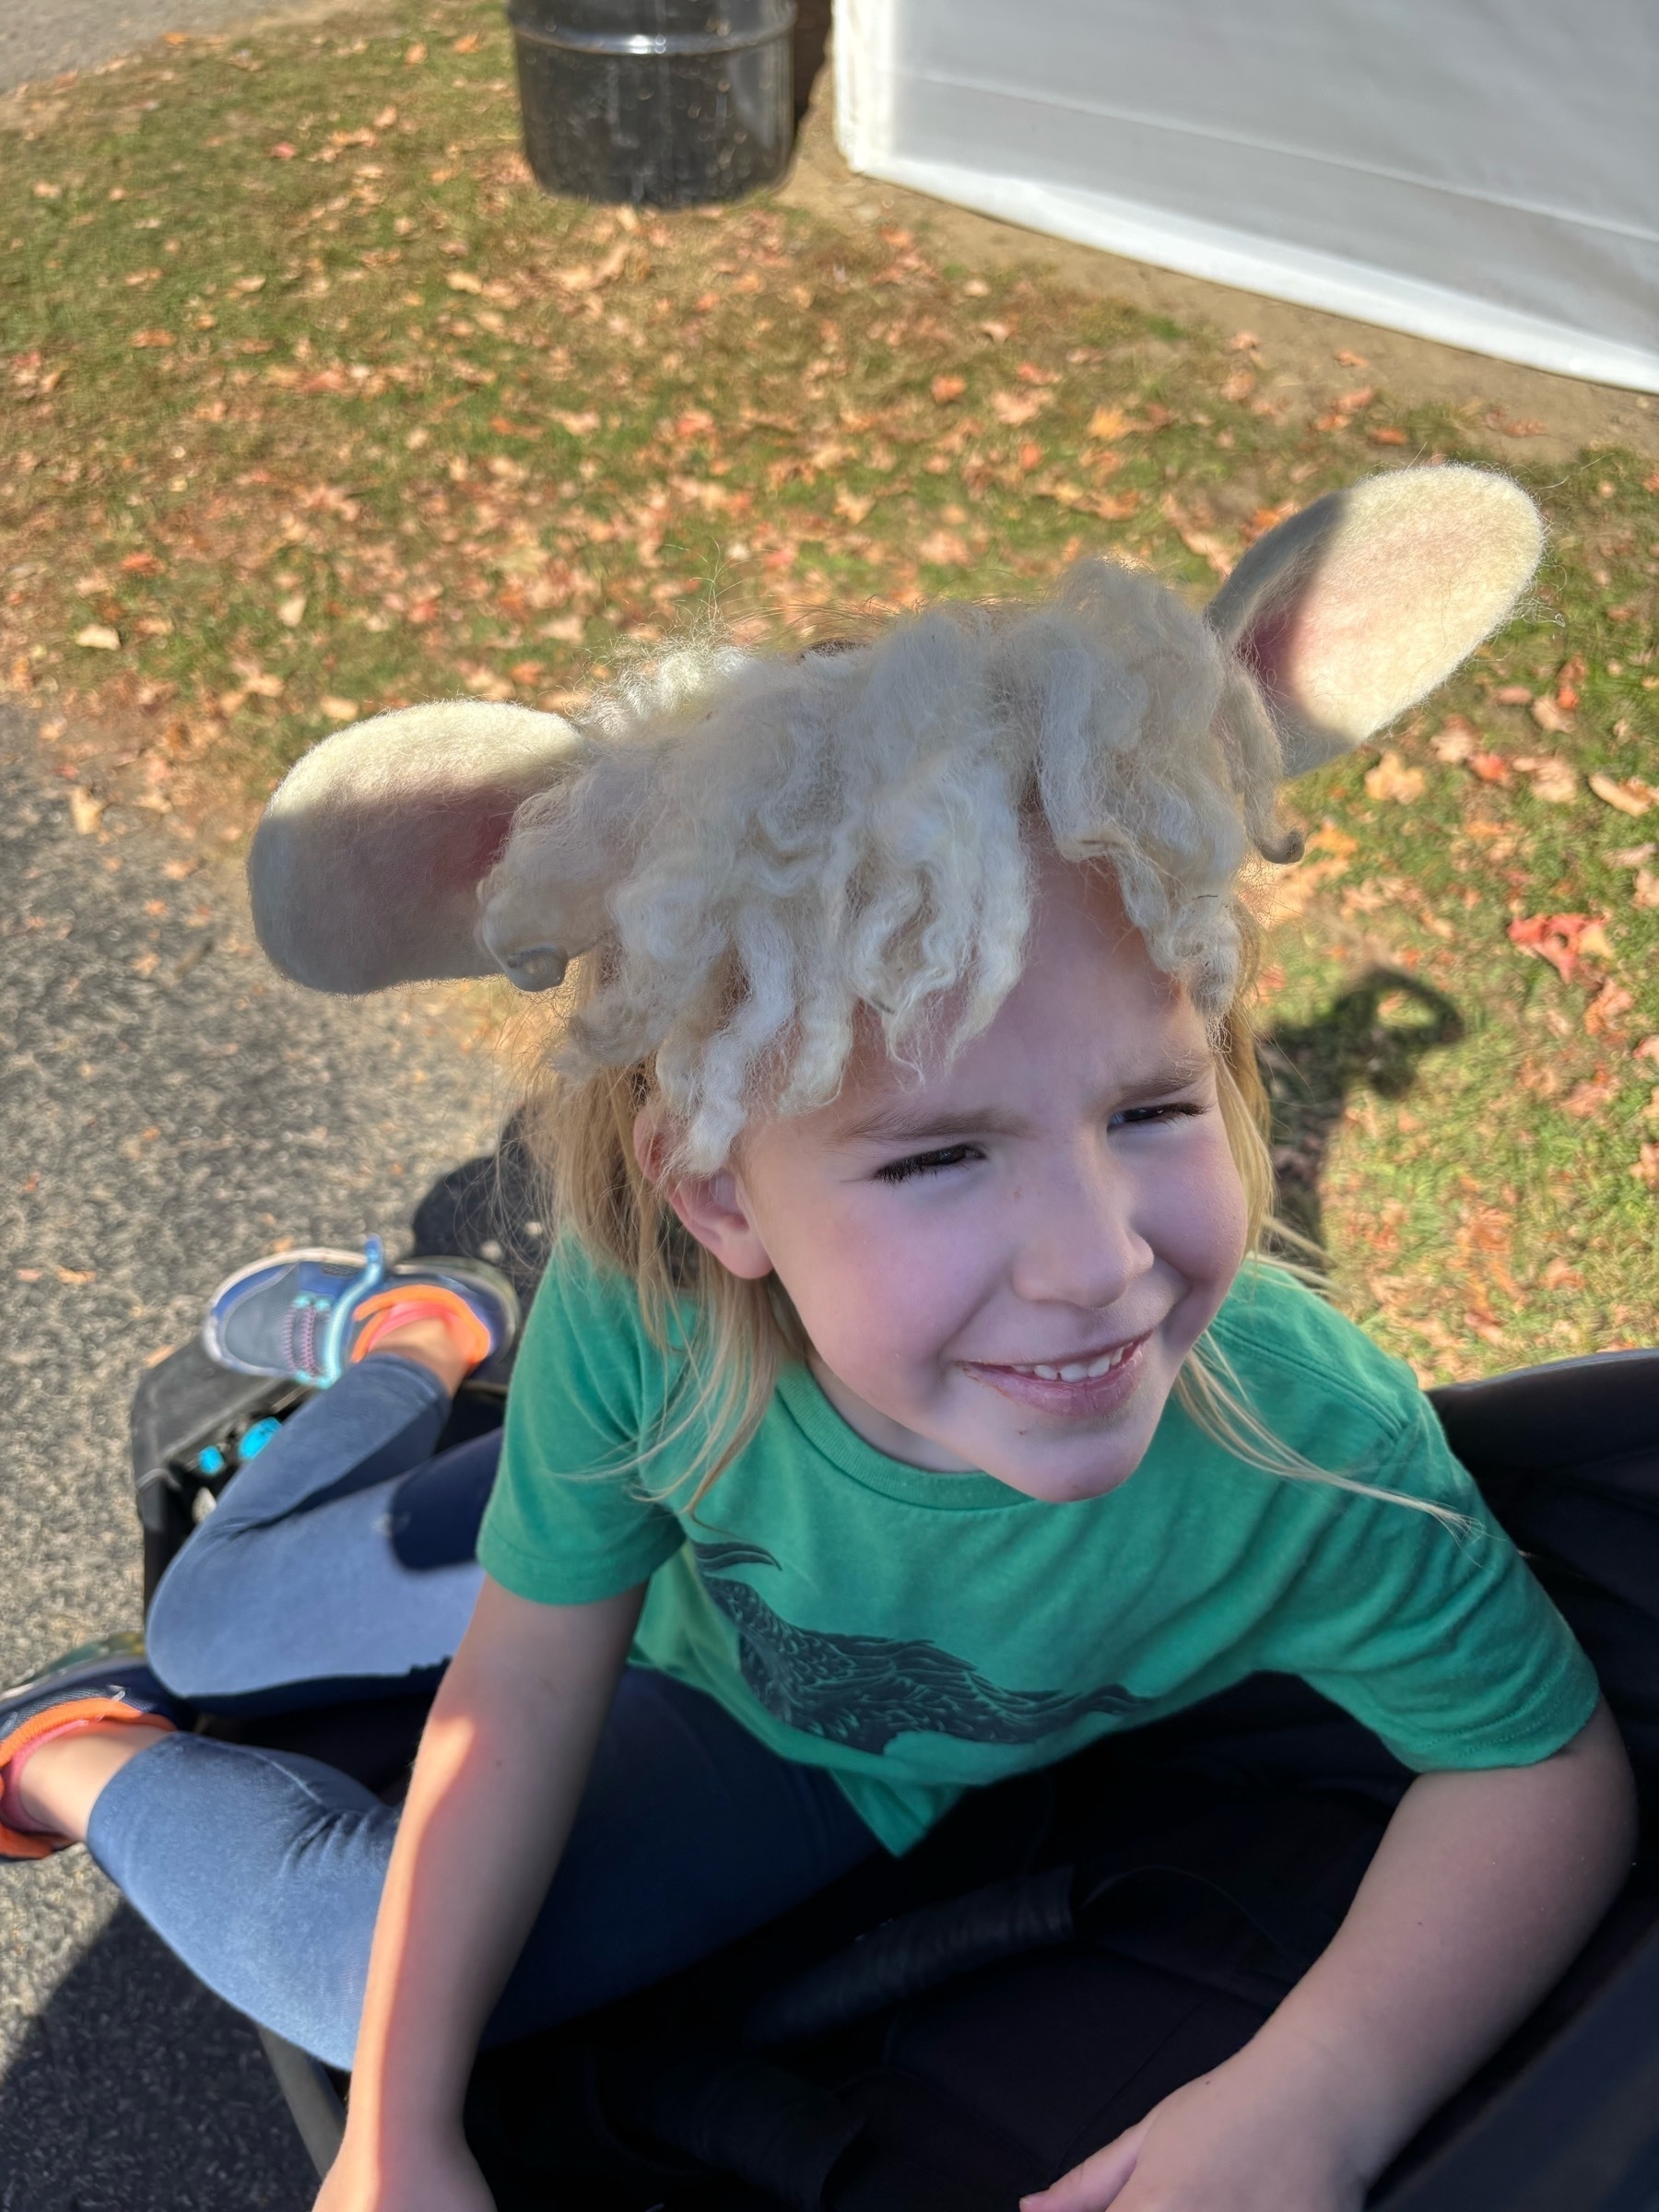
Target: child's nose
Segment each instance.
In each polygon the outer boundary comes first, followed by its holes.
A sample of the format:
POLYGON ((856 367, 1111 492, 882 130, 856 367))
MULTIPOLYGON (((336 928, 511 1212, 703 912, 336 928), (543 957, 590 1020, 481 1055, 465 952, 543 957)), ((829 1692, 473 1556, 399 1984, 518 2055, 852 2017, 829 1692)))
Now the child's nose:
POLYGON ((1022 1179, 1024 1187, 1014 1194, 1017 1242, 1013 1286, 1019 1296, 1033 1302, 1061 1302, 1100 1311, 1115 1303, 1153 1263, 1154 1252, 1135 1221, 1133 1187, 1100 1147, 1090 1146, 1084 1156, 1055 1166, 1051 1171, 1022 1179))

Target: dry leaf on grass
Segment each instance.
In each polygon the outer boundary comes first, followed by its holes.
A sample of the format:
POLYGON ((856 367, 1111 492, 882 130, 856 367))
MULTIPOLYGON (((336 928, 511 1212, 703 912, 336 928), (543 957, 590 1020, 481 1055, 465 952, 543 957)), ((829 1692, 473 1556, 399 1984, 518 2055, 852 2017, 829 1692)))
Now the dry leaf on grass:
POLYGON ((1659 790, 1640 777, 1632 776, 1620 780, 1600 771, 1590 773, 1588 780, 1592 791, 1607 805, 1634 818, 1645 815, 1659 799, 1659 790))
POLYGON ((1585 1010, 1583 1024, 1586 1033, 1593 1035, 1617 1034, 1623 1029, 1623 1017, 1630 1012, 1634 1004, 1634 994, 1623 985, 1608 980, 1585 1010))
POLYGON ((1427 782, 1423 769, 1406 765, 1398 751, 1385 750, 1377 764, 1364 776, 1364 789, 1374 799, 1409 806, 1421 796, 1427 782))
POLYGON ((1018 427, 1032 420, 1042 412, 1049 403, 1050 394, 1041 392, 1023 394, 1000 391, 992 394, 991 406, 999 421, 1009 427, 1018 427))
POLYGON ((1541 728, 1553 735, 1569 734, 1574 727, 1572 715, 1554 698, 1547 694, 1533 700, 1530 709, 1531 717, 1541 728))
POLYGON ((966 390, 966 378, 957 373, 941 373, 933 379, 930 387, 931 396, 936 404, 945 405, 959 399, 966 390))
POLYGON ((1571 981, 1582 959, 1611 960, 1614 951, 1606 933, 1606 916, 1571 912, 1517 917, 1509 924, 1505 935, 1519 948, 1546 961, 1566 981, 1571 981))
MULTIPOLYGON (((609 283, 620 274, 631 250, 629 241, 624 239, 598 262, 591 265, 576 265, 552 270, 553 280, 563 289, 578 292, 593 290, 609 283)), ((700 312, 709 312, 719 303, 718 294, 703 294, 695 304, 700 312)))
POLYGON ((1574 1118, 1586 1119, 1598 1114, 1618 1095, 1618 1077, 1599 1065, 1593 1077, 1580 1083, 1560 1102, 1560 1111, 1574 1118))
POLYGON ((80 835, 90 835, 99 830, 105 804, 84 788, 77 786, 71 788, 69 794, 70 814, 74 828, 80 835))
POLYGON ((110 652, 120 651, 122 641, 118 631, 107 624, 92 623, 85 626, 76 636, 75 642, 83 648, 110 652))
POLYGON ((1431 748, 1437 759, 1445 763, 1453 765, 1466 762, 1479 747, 1481 735, 1465 716, 1453 714, 1448 717, 1441 729, 1431 741, 1431 748))
POLYGON ((1556 757, 1518 757, 1513 763, 1516 770, 1527 776, 1533 795, 1545 802, 1559 805, 1571 804, 1577 795, 1578 779, 1569 764, 1556 757))
POLYGON ((917 557, 923 561, 940 566, 965 566, 972 559, 970 548, 959 535, 940 528, 920 542, 916 548, 917 557))

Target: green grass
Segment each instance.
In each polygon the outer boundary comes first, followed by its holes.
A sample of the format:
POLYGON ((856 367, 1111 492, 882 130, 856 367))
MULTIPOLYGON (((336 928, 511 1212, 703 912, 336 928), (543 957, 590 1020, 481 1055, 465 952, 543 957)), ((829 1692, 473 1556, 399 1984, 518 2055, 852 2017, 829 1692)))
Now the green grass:
MULTIPOLYGON (((1373 467, 1433 454, 1483 458, 1459 418, 1357 393, 1346 412, 1272 411, 1247 347, 1059 288, 1041 270, 940 267, 923 235, 833 227, 765 195, 724 213, 618 215, 540 195, 521 163, 511 54, 497 8, 461 1, 231 43, 187 41, 44 96, 0 169, 0 672, 66 732, 114 733, 154 804, 185 814, 231 790, 248 809, 300 751, 349 713, 464 689, 552 706, 715 596, 739 621, 833 629, 837 611, 962 589, 1032 594, 1081 550, 1136 559, 1198 595, 1274 516, 1373 467)), ((1638 1049, 1659 1030, 1659 865, 1621 858, 1659 829, 1592 794, 1587 776, 1659 778, 1654 624, 1659 475, 1632 454, 1604 451, 1547 473, 1507 462, 1545 504, 1550 559, 1524 615, 1387 744, 1398 762, 1367 791, 1382 746, 1298 789, 1317 866, 1281 884, 1265 981, 1289 1210, 1324 1234, 1343 1302, 1427 1374, 1447 1377, 1654 1335, 1659 1063, 1638 1049), (1550 913, 1602 919, 1566 977, 1511 941, 1510 924, 1550 913)))

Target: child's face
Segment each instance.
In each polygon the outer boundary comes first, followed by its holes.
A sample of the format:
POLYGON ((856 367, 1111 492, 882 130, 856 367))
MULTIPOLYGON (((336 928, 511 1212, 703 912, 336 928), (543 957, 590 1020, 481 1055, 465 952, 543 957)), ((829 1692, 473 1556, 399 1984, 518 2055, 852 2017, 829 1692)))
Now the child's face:
POLYGON ((756 1124, 743 1140, 740 1167, 683 1194, 682 1218, 736 1272, 756 1277, 776 1268, 811 1341, 813 1373, 844 1420, 885 1453, 939 1473, 982 1470, 1028 1495, 1058 1501, 1100 1495, 1129 1477, 1146 1452, 1184 1357, 1216 1312, 1242 1259, 1247 1206, 1218 1111, 1216 1069, 1201 1021, 1183 994, 1155 968, 1105 880, 1053 860, 1043 871, 1025 971, 988 1030, 919 1086, 894 1071, 871 1024, 835 1101, 811 1113, 756 1124), (1105 1371, 1073 1380, 1030 1372, 1081 1363, 1105 1371))

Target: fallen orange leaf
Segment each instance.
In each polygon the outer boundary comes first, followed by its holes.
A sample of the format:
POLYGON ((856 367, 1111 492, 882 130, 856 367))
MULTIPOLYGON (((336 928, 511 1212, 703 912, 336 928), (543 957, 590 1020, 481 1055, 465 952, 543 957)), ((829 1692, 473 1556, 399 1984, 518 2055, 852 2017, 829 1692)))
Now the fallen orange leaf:
POLYGON ((1612 949, 1605 935, 1606 917, 1574 912, 1517 917, 1507 925, 1506 935, 1512 943, 1550 964, 1566 982, 1571 980, 1582 956, 1610 958, 1612 949))

